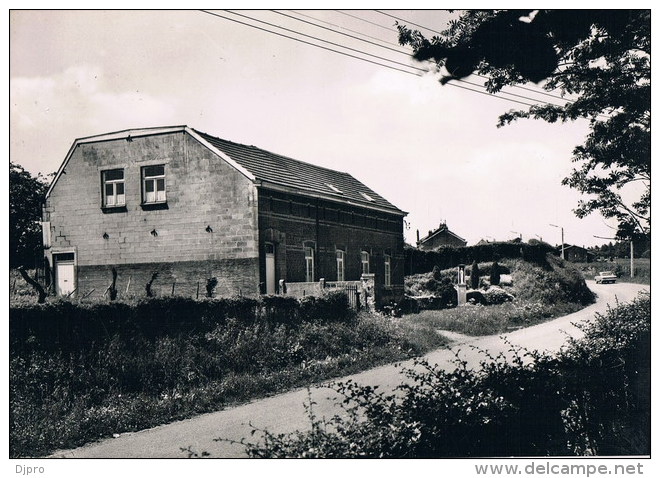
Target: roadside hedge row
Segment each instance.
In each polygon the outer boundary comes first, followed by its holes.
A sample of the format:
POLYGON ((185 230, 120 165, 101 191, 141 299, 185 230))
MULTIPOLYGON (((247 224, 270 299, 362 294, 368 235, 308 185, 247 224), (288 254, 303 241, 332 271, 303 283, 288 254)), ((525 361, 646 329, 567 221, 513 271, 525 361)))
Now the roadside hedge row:
POLYGON ((63 300, 41 304, 27 304, 10 307, 9 324, 12 352, 25 348, 56 349, 75 349, 110 339, 116 335, 122 338, 139 336, 151 340, 163 336, 171 336, 183 333, 203 333, 212 331, 217 325, 224 324, 229 318, 245 325, 257 323, 284 324, 294 325, 306 322, 350 322, 355 316, 345 293, 341 291, 333 291, 318 297, 308 296, 300 299, 282 296, 266 296, 259 298, 236 297, 199 300, 183 297, 169 297, 147 298, 132 302, 80 303, 63 300))
POLYGON ((557 254, 556 249, 547 243, 540 242, 532 244, 517 242, 497 242, 464 247, 445 247, 437 251, 423 251, 412 248, 405 249, 404 274, 409 275, 431 272, 436 265, 440 270, 456 267, 461 264, 468 266, 474 261, 479 263, 505 259, 522 259, 543 266, 547 266, 546 257, 548 253, 557 254))
POLYGON ((414 458, 560 456, 642 456, 651 454, 651 303, 649 294, 641 294, 636 300, 615 307, 578 326, 585 333, 582 337, 570 339, 557 355, 522 349, 512 345, 508 355, 487 356, 479 367, 472 368, 458 358, 456 370, 448 371, 422 360, 417 360, 414 366, 404 370, 407 380, 389 394, 372 387, 359 385, 351 380, 332 386, 341 395, 337 401, 343 412, 323 421, 310 413, 310 425, 305 431, 277 434, 258 429, 256 441, 242 441, 249 457, 278 458, 414 458))

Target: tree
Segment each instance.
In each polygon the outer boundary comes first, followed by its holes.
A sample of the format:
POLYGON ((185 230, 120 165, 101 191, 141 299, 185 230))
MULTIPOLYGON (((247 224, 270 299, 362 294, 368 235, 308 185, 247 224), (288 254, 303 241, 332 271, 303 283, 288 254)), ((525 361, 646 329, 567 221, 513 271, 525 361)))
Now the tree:
POLYGON ((26 267, 31 268, 35 266, 34 259, 41 253, 42 239, 40 224, 42 204, 48 187, 48 180, 40 174, 34 177, 20 165, 10 162, 9 189, 9 259, 10 267, 15 268, 22 265, 26 267))
POLYGON ((495 286, 500 284, 500 280, 501 278, 500 273, 500 269, 499 265, 496 260, 492 264, 490 273, 490 277, 489 277, 491 285, 495 286))
POLYGON ((490 93, 496 93, 506 86, 524 84, 529 82, 540 83, 545 90, 557 92, 572 99, 564 104, 537 104, 524 111, 510 111, 499 116, 498 128, 521 118, 540 119, 551 123, 572 121, 582 117, 589 120, 590 132, 583 144, 575 147, 572 157, 577 166, 561 183, 582 192, 587 197, 578 203, 575 213, 580 219, 598 210, 605 218, 615 218, 619 225, 618 238, 629 238, 636 234, 650 234, 650 96, 651 92, 650 73, 651 24, 649 10, 480 10, 461 12, 440 35, 428 40, 418 31, 399 25, 399 43, 413 47, 413 57, 421 61, 432 60, 447 73, 439 82, 459 81, 473 73, 488 77, 485 86, 490 93))
POLYGON ((480 273, 478 265, 476 261, 477 260, 473 261, 473 262, 471 266, 470 279, 470 285, 472 289, 478 289, 479 285, 480 273))

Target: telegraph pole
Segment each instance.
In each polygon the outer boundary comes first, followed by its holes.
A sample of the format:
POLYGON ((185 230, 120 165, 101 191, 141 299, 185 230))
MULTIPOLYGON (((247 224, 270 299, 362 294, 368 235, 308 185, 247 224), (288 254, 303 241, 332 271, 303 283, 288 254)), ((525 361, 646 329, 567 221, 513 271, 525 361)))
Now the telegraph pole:
POLYGON ((561 258, 564 259, 565 259, 564 240, 564 228, 560 226, 552 224, 548 224, 553 227, 560 228, 561 230, 561 258))

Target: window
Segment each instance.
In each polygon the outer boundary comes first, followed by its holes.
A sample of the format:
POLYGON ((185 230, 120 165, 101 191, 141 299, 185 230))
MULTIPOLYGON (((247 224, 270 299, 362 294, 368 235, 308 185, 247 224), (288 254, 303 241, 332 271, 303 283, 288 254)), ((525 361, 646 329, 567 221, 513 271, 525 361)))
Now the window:
POLYGON ((366 251, 362 251, 361 254, 362 274, 369 274, 370 272, 369 263, 370 253, 366 251))
POLYGON ((103 207, 118 207, 125 206, 125 194, 124 171, 123 169, 114 169, 112 170, 102 171, 103 195, 103 207))
POLYGON ((336 193, 341 194, 343 194, 343 190, 342 192, 339 188, 332 184, 326 183, 326 186, 331 190, 336 193))
POLYGON ((345 254, 343 250, 342 250, 337 249, 336 252, 337 274, 337 280, 338 282, 342 282, 345 280, 344 263, 345 254))
POLYGON ((384 255, 384 283, 385 287, 390 287, 391 285, 391 256, 389 255, 384 255))
POLYGON ((164 165, 158 165, 154 166, 142 167, 142 190, 143 203, 164 203, 166 200, 165 177, 165 169, 164 165))
POLYGON ((306 282, 314 282, 314 247, 310 245, 304 246, 305 257, 306 282))
POLYGON ((371 196, 366 193, 362 192, 359 193, 368 201, 371 202, 375 202, 375 199, 371 197, 371 196))

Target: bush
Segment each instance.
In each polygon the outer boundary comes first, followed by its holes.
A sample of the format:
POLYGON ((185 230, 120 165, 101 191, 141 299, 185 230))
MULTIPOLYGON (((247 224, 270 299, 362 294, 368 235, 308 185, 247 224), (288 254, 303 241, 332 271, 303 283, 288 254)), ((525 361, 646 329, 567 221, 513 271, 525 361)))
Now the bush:
POLYGON ((478 289, 479 285, 480 273, 478 265, 476 261, 473 261, 471 268, 470 277, 470 287, 473 289, 478 289))
POLYGON ((609 310, 584 327, 584 338, 570 340, 567 347, 556 357, 512 348, 513 357, 508 360, 500 356, 484 361, 477 370, 468 369, 466 363, 457 360, 457 368, 450 373, 419 359, 406 373, 410 381, 399 386, 392 395, 378 392, 372 387, 358 385, 351 381, 333 387, 344 397, 341 403, 344 412, 327 421, 316 419, 311 402, 307 407, 311 425, 311 431, 277 435, 260 429, 262 441, 257 443, 243 441, 248 454, 253 457, 376 458, 409 458, 597 455, 650 455, 650 329, 651 309, 649 296, 641 296, 636 301, 609 310))
MULTIPOLYGON (((230 316, 206 331, 200 329, 147 338, 136 332, 129 335, 116 334, 106 340, 72 350, 46 350, 42 347, 10 348, 10 457, 42 456, 57 448, 69 448, 113 434, 142 429, 204 412, 217 410, 225 405, 355 372, 437 348, 445 342, 434 330, 416 329, 417 342, 406 337, 397 324, 382 317, 362 314, 348 322, 326 321, 307 321, 292 323, 260 320, 249 323, 230 316)), ((327 301, 340 300, 335 293, 327 301)))
POLYGON ((497 261, 494 261, 491 267, 490 276, 490 284, 494 286, 496 286, 500 284, 500 269, 498 264, 497 261))
POLYGON ((502 304, 506 302, 510 302, 514 300, 514 296, 507 292, 503 289, 496 286, 492 286, 482 293, 483 300, 486 305, 497 305, 502 304))
POLYGON ((13 349, 41 347, 45 349, 77 349, 106 341, 115 335, 129 339, 134 336, 141 336, 148 340, 194 331, 207 332, 231 319, 247 325, 263 322, 277 324, 298 324, 305 321, 338 322, 343 323, 353 321, 356 313, 351 309, 347 296, 342 290, 329 292, 319 297, 308 297, 300 300, 285 296, 265 296, 258 299, 243 297, 197 300, 184 297, 168 297, 146 298, 130 303, 120 301, 88 303, 78 303, 65 300, 59 300, 43 304, 14 305, 10 307, 10 339, 13 349))

